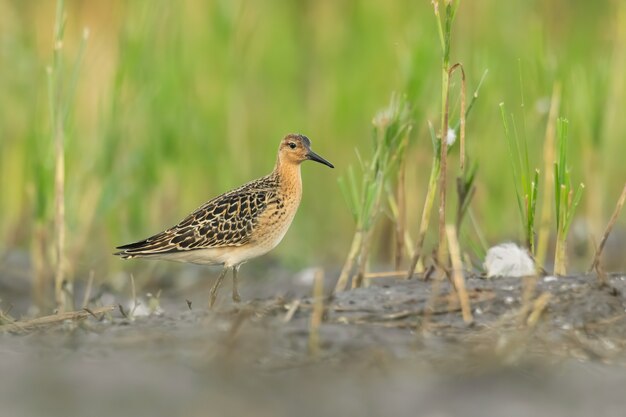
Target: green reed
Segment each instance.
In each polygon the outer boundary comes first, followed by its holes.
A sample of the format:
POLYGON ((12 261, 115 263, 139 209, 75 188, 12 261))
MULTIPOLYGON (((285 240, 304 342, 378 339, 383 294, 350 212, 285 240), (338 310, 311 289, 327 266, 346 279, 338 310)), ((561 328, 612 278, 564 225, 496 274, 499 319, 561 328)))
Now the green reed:
POLYGON ((559 118, 557 122, 558 154, 558 159, 554 164, 554 169, 555 187, 554 192, 557 236, 556 234, 556 241, 554 267, 554 273, 558 275, 566 275, 566 250, 567 236, 577 208, 581 200, 583 191, 585 186, 582 182, 575 189, 572 185, 571 174, 568 165, 568 130, 569 122, 563 118, 559 118))

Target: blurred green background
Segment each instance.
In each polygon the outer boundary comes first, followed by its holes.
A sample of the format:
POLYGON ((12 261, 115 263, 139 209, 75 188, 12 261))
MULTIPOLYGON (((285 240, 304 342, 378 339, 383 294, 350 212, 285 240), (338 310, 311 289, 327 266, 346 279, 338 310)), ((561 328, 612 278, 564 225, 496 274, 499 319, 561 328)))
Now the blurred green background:
MULTIPOLYGON (((440 106, 440 46, 431 3, 425 0, 365 1, 303 0, 223 1, 101 1, 68 1, 64 55, 72 63, 84 28, 90 31, 67 128, 66 173, 67 246, 72 273, 79 279, 94 269, 101 280, 124 268, 150 268, 143 262, 124 263, 110 255, 114 246, 147 236, 175 223, 208 198, 271 171, 280 137, 296 131, 311 137, 314 149, 336 165, 335 171, 310 163, 303 165, 304 195, 300 211, 282 245, 268 256, 293 269, 306 265, 339 265, 346 254, 354 227, 336 179, 357 162, 355 147, 366 156, 370 148, 372 116, 387 103, 393 90, 407 95, 414 108, 415 125, 407 166, 408 222, 415 237, 432 156, 427 120, 438 126, 440 106)), ((570 119, 572 177, 587 184, 580 214, 588 231, 598 241, 625 180, 626 84, 626 7, 623 1, 541 0, 508 1, 462 1, 453 30, 452 62, 464 63, 469 92, 473 92, 485 71, 489 70, 467 125, 468 153, 480 165, 473 208, 489 242, 522 238, 499 107, 501 101, 519 117, 526 115, 525 133, 531 150, 531 166, 542 167, 542 147, 550 98, 555 81, 563 85, 561 115, 570 119)), ((54 162, 45 68, 51 61, 55 2, 49 1, 0 0, 0 253, 29 252, 36 246, 44 248, 43 265, 51 264, 54 162)), ((381 228, 380 247, 385 248, 391 237, 381 228)))

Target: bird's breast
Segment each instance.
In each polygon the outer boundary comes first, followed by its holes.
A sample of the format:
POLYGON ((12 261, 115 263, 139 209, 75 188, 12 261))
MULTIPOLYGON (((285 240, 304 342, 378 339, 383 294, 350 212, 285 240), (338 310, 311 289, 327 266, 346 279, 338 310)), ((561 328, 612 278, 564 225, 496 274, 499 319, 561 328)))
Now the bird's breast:
POLYGON ((259 217, 257 225, 252 241, 257 245, 264 247, 269 251, 278 245, 287 232, 297 211, 300 202, 301 194, 292 193, 288 194, 280 193, 275 198, 268 206, 264 213, 259 217))

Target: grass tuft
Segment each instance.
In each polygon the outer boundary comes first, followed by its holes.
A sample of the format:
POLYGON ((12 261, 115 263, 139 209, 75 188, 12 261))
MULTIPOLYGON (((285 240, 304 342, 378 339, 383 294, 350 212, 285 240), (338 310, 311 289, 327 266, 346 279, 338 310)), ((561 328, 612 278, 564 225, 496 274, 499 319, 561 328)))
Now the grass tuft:
POLYGON ((352 288, 360 287, 365 276, 367 263, 370 251, 373 230, 379 215, 382 211, 383 197, 387 183, 395 177, 400 167, 400 162, 408 145, 408 137, 412 128, 411 114, 409 105, 406 98, 393 94, 389 106, 377 113, 373 120, 372 144, 373 152, 370 160, 364 160, 357 151, 357 155, 360 162, 361 173, 359 178, 352 167, 348 167, 348 176, 339 178, 339 185, 350 210, 356 225, 356 229, 349 252, 334 291, 343 291, 347 286, 356 265, 357 270, 352 280, 352 288))
MULTIPOLYGON (((450 106, 449 102, 450 90, 450 77, 458 69, 461 73, 461 107, 459 124, 461 148, 460 165, 461 171, 465 172, 465 120, 467 116, 465 93, 466 89, 465 71, 460 63, 450 66, 451 34, 453 21, 460 2, 448 1, 444 2, 445 13, 443 18, 440 14, 440 1, 433 1, 434 12, 437 23, 442 50, 441 67, 441 126, 439 136, 435 134, 432 124, 429 121, 429 130, 434 153, 425 201, 420 224, 417 241, 407 273, 407 279, 411 279, 416 269, 420 264, 425 239, 437 190, 439 190, 439 237, 437 255, 438 264, 443 265, 447 263, 446 232, 447 158, 449 150, 448 139, 451 134, 456 135, 456 129, 449 129, 450 106)), ((478 96, 478 89, 477 89, 468 108, 471 109, 474 101, 478 96)))
POLYGON ((510 114, 511 128, 509 125, 507 113, 504 103, 501 103, 500 106, 505 135, 508 144, 509 154, 514 182, 514 186, 517 204, 522 223, 525 236, 525 242, 527 247, 534 256, 535 254, 535 222, 536 206, 538 197, 539 181, 539 170, 535 168, 534 173, 530 167, 528 153, 528 144, 524 135, 521 139, 516 128, 514 115, 510 114))
POLYGON ((575 191, 572 184, 570 171, 568 167, 568 130, 569 122, 563 118, 559 118, 557 122, 558 152, 558 160, 554 165, 555 191, 555 202, 556 224, 557 233, 556 240, 554 273, 558 275, 566 275, 566 248, 567 236, 577 208, 580 202, 585 185, 581 182, 575 191))

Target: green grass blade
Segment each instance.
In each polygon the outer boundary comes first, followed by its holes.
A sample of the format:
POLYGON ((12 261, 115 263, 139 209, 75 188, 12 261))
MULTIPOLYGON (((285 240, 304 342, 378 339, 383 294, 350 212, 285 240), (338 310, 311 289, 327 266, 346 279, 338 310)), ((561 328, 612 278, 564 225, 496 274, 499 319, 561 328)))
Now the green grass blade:
POLYGON ((574 217, 574 215, 579 204, 580 203, 585 186, 582 182, 577 189, 576 193, 571 204, 569 208, 567 218, 564 227, 564 232, 566 233, 568 232, 574 217))

